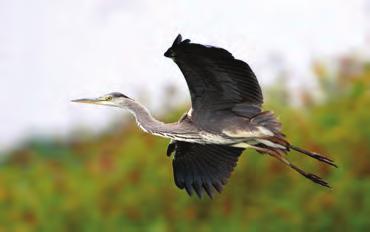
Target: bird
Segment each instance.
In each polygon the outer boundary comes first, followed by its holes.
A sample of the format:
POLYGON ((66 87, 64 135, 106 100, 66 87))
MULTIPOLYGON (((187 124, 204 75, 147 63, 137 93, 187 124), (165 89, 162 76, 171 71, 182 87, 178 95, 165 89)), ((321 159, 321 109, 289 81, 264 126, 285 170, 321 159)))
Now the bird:
POLYGON ((117 107, 130 111, 134 116, 139 127, 145 132, 170 139, 167 149, 167 156, 172 158, 173 175, 175 184, 178 188, 184 190, 191 196, 196 194, 200 198, 206 194, 212 199, 216 193, 221 193, 244 150, 248 148, 275 158, 298 173, 317 184, 330 188, 329 184, 319 176, 305 171, 295 165, 287 159, 287 154, 292 151, 308 156, 331 166, 337 167, 333 160, 323 155, 301 148, 290 143, 282 131, 282 125, 273 112, 262 109, 263 97, 261 88, 255 74, 247 63, 234 57, 231 53, 222 48, 194 43, 178 34, 171 47, 163 55, 172 59, 177 65, 185 78, 190 93, 191 107, 177 122, 164 123, 154 118, 144 106, 130 97, 118 92, 109 93, 97 98, 87 98, 72 100, 73 102, 93 104, 117 107))

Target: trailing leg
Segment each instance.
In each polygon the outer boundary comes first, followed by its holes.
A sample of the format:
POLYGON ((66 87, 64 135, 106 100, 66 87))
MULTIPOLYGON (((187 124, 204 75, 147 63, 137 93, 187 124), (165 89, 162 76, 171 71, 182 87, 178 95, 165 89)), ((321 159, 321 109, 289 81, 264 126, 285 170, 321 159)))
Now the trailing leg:
POLYGON ((299 147, 292 145, 284 138, 280 136, 276 135, 274 136, 269 137, 261 139, 258 140, 268 146, 277 148, 278 147, 283 148, 284 151, 287 152, 291 150, 294 150, 300 153, 304 154, 321 162, 325 163, 334 167, 337 167, 333 160, 329 158, 314 152, 309 151, 299 147), (265 142, 268 141, 270 142, 270 144, 265 142))
POLYGON ((257 151, 262 153, 266 153, 276 158, 283 163, 290 167, 297 172, 317 184, 330 188, 329 184, 320 177, 314 174, 310 173, 308 173, 289 162, 284 156, 286 152, 286 151, 279 149, 270 148, 261 144, 256 144, 258 145, 253 146, 257 151))
POLYGON ((325 163, 335 167, 337 167, 337 166, 332 159, 329 158, 319 154, 297 147, 293 145, 289 144, 289 148, 291 148, 291 149, 306 155, 310 157, 325 163))

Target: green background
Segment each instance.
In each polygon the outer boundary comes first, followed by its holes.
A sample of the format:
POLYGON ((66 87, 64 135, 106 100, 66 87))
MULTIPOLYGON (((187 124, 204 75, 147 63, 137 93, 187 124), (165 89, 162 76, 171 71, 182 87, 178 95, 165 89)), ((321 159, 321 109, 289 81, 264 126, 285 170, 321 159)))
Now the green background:
MULTIPOLYGON (((145 134, 139 130, 133 122, 117 127, 95 136, 86 131, 76 132, 67 139, 53 138, 30 138, 27 142, 1 156, 0 173, 0 231, 370 231, 370 64, 348 57, 346 62, 338 62, 339 67, 336 72, 329 72, 324 65, 317 63, 312 67, 317 77, 318 89, 300 89, 293 95, 285 88, 289 79, 282 77, 272 86, 264 89, 266 100, 265 108, 276 112, 283 124, 283 130, 293 144, 327 155, 334 159, 340 168, 334 169, 293 151, 288 155, 290 160, 306 170, 316 173, 328 181, 334 188, 328 189, 312 183, 269 156, 259 154, 251 150, 245 151, 222 194, 217 194, 214 200, 191 198, 183 191, 176 188, 173 182, 171 161, 165 153, 168 140, 145 134)), ((162 117, 166 121, 175 121, 186 108, 181 108, 162 117)))

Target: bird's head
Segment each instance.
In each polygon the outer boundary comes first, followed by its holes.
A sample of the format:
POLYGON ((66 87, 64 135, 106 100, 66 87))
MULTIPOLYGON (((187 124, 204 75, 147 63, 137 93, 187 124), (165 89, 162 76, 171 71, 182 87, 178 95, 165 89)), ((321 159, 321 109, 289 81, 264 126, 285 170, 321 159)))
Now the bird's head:
POLYGON ((124 107, 130 104, 128 103, 133 101, 132 99, 121 93, 117 92, 113 92, 99 97, 97 98, 87 98, 72 100, 72 102, 83 103, 89 104, 104 105, 119 107, 124 107))

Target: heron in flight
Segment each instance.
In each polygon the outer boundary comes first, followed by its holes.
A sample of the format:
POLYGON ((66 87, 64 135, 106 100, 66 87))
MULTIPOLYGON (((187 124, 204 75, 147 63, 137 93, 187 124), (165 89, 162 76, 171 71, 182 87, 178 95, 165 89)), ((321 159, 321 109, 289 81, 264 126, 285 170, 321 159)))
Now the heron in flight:
POLYGON ((171 139, 167 149, 168 156, 174 153, 172 162, 175 185, 179 188, 184 189, 190 196, 195 192, 200 198, 205 193, 212 198, 215 192, 221 192, 237 163, 239 157, 246 148, 251 148, 260 153, 267 154, 275 158, 310 180, 322 186, 329 187, 328 183, 318 176, 305 171, 288 161, 286 154, 293 150, 335 167, 333 160, 319 154, 300 148, 289 143, 281 130, 281 124, 271 111, 262 111, 263 98, 261 89, 255 75, 248 64, 235 58, 225 49, 193 43, 188 39, 183 40, 179 34, 172 45, 164 54, 176 63, 185 77, 190 93, 192 106, 188 112, 184 114, 178 122, 172 123, 163 123, 154 118, 144 106, 124 94, 115 92, 93 99, 79 99, 73 101, 75 102, 112 106, 127 109, 135 116, 138 126, 146 132, 155 135, 171 139))

